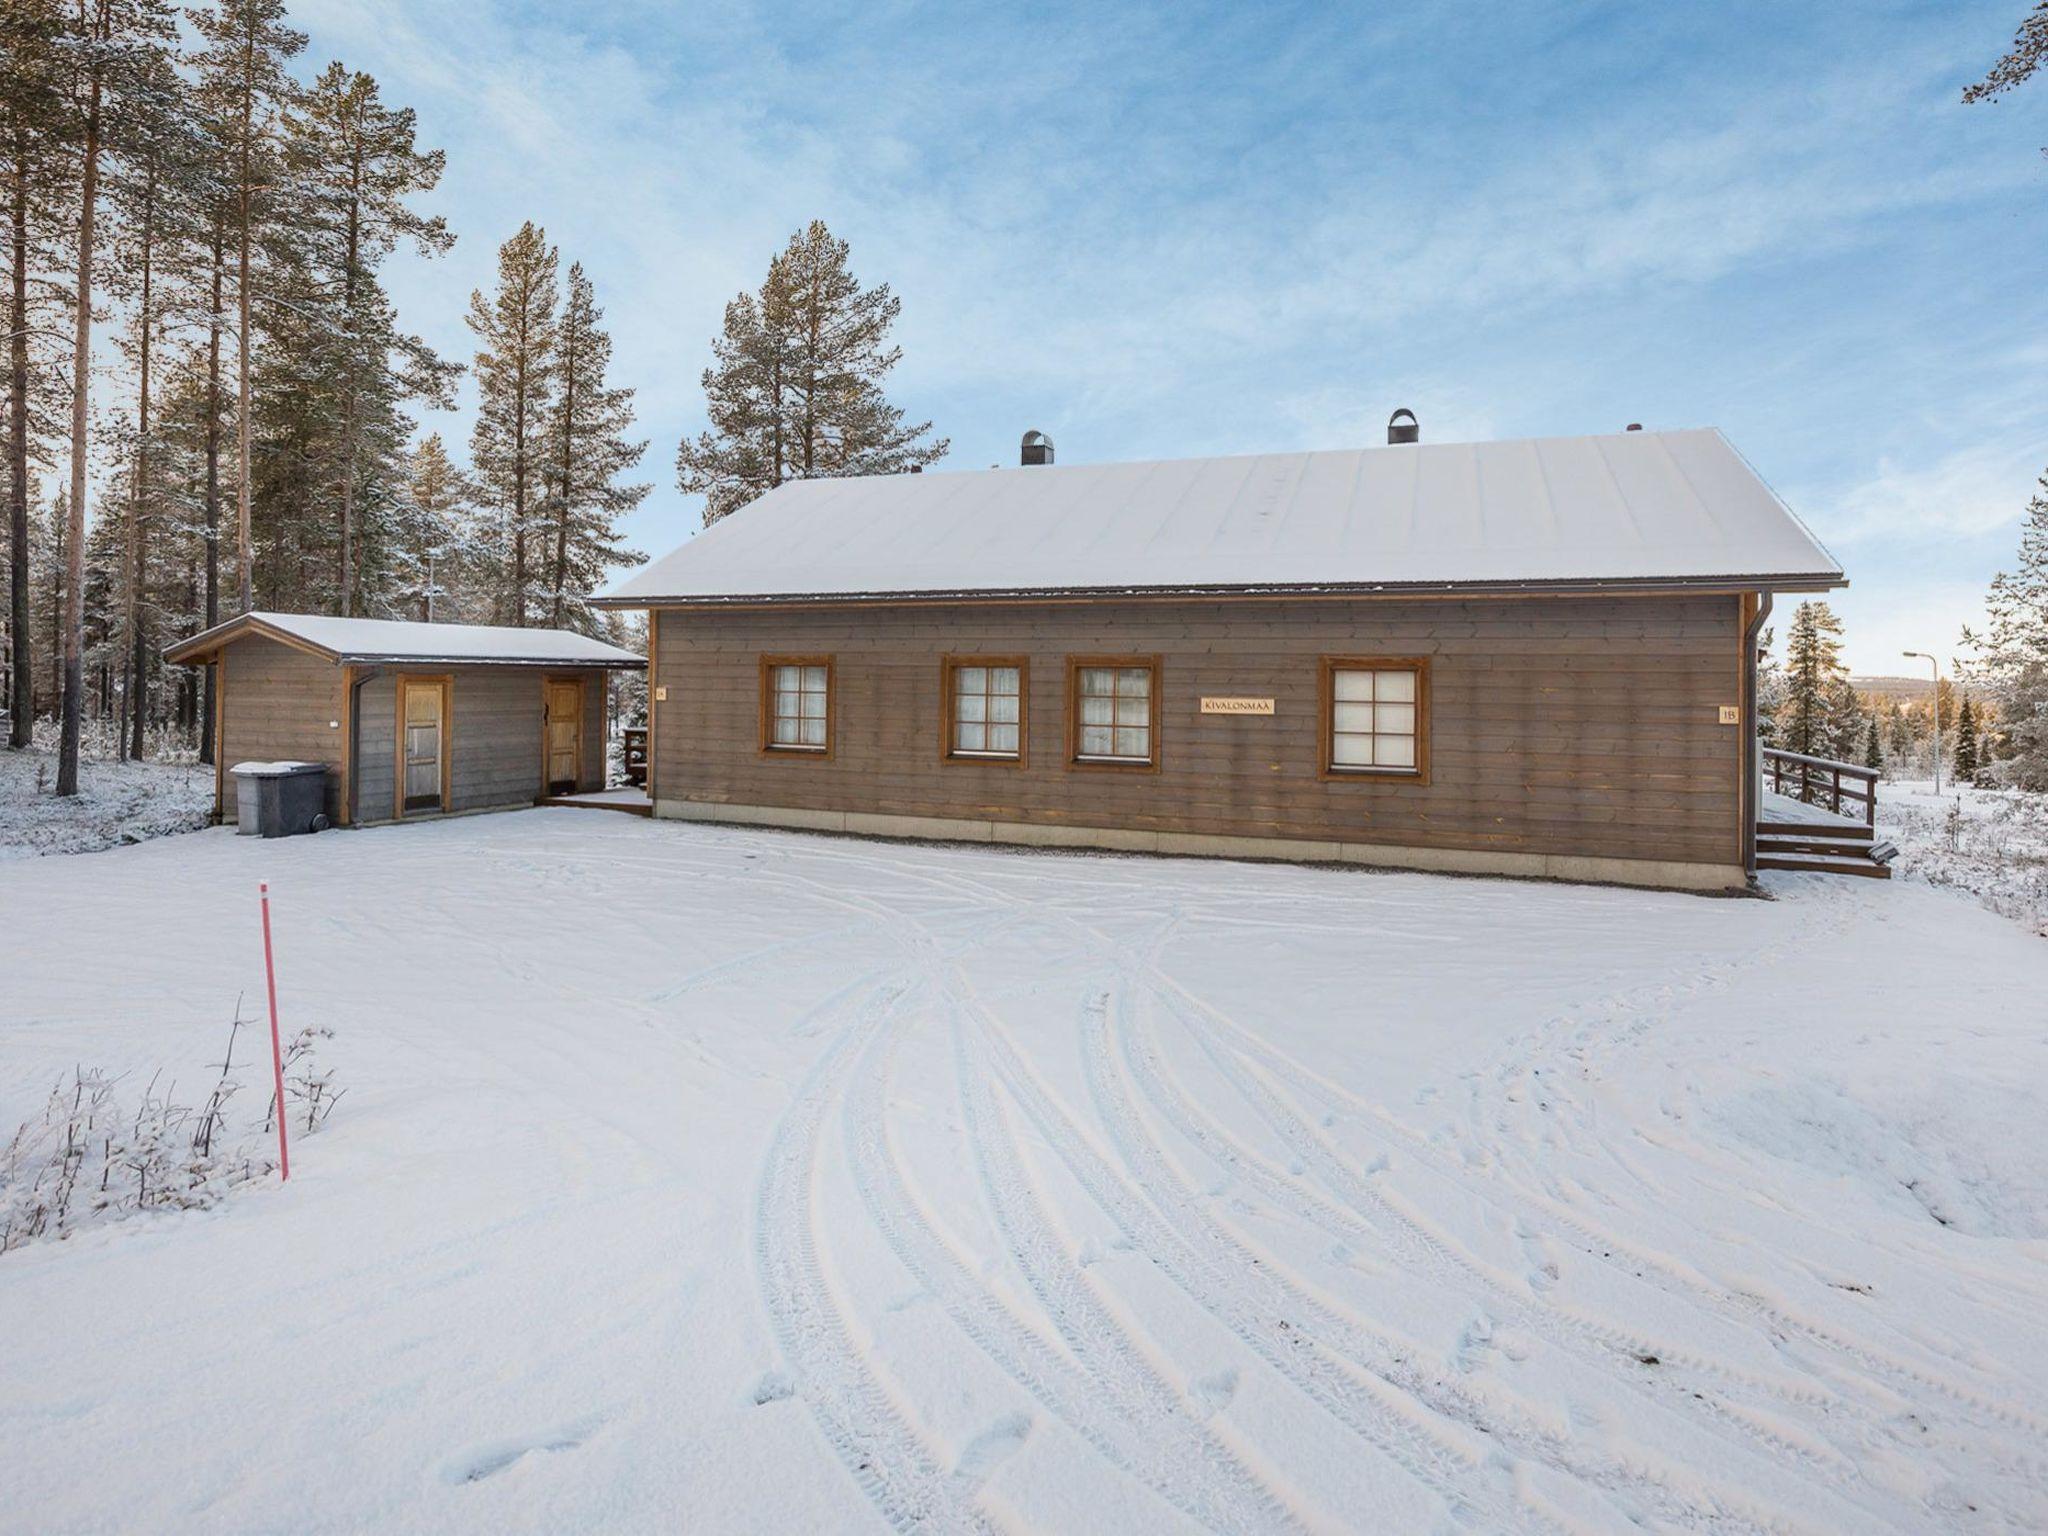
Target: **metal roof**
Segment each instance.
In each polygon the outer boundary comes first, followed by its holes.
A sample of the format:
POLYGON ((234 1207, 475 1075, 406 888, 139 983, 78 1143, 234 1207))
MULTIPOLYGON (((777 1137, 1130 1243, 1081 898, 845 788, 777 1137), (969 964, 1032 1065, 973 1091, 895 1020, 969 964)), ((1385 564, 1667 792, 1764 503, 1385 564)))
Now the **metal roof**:
POLYGON ((645 667, 645 659, 621 648, 568 630, 411 622, 255 611, 238 616, 168 648, 165 656, 172 662, 192 661, 250 633, 301 643, 341 664, 405 664, 645 667))
POLYGON ((1839 564, 1716 429, 1490 442, 1402 445, 1353 450, 794 481, 775 489, 640 571, 598 601, 605 606, 782 599, 1055 594, 1309 592, 1675 584, 1742 588, 1824 588, 1845 583, 1839 564))

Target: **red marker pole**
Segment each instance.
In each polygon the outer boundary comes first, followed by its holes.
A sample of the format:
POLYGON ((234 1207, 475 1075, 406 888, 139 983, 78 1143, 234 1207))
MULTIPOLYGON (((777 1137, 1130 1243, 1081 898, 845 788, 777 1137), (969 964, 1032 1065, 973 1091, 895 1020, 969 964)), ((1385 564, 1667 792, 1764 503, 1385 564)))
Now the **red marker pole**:
POLYGON ((289 1165, 282 1055, 275 981, 267 881, 259 883, 271 1036, 272 1040, 277 1127, 279 1144, 281 1182, 289 1179, 289 1165))

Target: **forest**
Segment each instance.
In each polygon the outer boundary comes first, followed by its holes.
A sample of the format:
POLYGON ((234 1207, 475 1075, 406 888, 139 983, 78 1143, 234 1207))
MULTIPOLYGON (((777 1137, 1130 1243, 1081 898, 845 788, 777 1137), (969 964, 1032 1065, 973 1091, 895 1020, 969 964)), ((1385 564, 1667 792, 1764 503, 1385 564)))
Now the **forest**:
POLYGON ((448 252, 456 236, 425 204, 445 169, 441 152, 418 143, 415 114, 340 61, 303 69, 306 42, 277 0, 230 0, 181 12, 157 0, 5 0, 3 72, 8 327, 4 478, 10 590, 5 691, 11 746, 26 745, 39 716, 62 719, 58 792, 75 788, 79 737, 88 718, 121 756, 150 756, 168 743, 210 753, 211 681, 161 664, 162 645, 250 608, 604 627, 582 601, 610 567, 631 562, 615 523, 648 489, 619 482, 646 447, 628 440, 633 394, 606 379, 610 347, 592 279, 530 223, 504 243, 496 292, 472 300, 478 408, 466 471, 435 433, 416 440, 417 411, 451 406, 464 361, 442 357, 403 324, 387 292, 383 268, 396 252, 429 259, 448 252))

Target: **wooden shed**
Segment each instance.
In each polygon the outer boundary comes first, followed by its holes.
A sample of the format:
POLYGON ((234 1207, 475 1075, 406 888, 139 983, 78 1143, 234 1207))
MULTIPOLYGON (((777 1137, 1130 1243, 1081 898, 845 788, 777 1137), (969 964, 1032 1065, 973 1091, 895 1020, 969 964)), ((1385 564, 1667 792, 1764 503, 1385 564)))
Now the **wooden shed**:
POLYGON ((225 820, 236 815, 235 762, 292 759, 327 764, 328 818, 336 825, 369 824, 429 815, 530 805, 550 794, 603 789, 605 781, 608 679, 612 671, 644 668, 644 658, 581 634, 560 630, 441 624, 253 612, 222 623, 167 650, 169 661, 216 668, 216 813, 225 820))
POLYGON ((1054 467, 1048 441, 1015 469, 787 482, 636 574, 599 604, 647 610, 650 622, 649 791, 655 815, 890 835, 1314 860, 1718 889, 1742 887, 1754 867, 1757 790, 1754 726, 1756 645, 1774 593, 1843 586, 1840 567, 1718 431, 1629 433, 1480 444, 1421 444, 1397 430, 1383 449, 1054 467))

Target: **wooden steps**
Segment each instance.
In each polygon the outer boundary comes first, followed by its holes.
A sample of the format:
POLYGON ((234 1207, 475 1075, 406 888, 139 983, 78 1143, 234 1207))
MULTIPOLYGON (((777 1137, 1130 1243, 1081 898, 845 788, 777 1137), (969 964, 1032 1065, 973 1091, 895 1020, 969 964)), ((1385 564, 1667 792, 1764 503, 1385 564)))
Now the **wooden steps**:
POLYGON ((1890 841, 1878 841, 1869 826, 1773 822, 1758 824, 1756 865, 1759 870, 1798 871, 1890 879, 1889 862, 1899 851, 1890 841))
POLYGON ((645 817, 652 816, 652 804, 644 801, 607 801, 572 795, 550 795, 542 798, 538 803, 543 806, 569 807, 617 812, 645 817))

